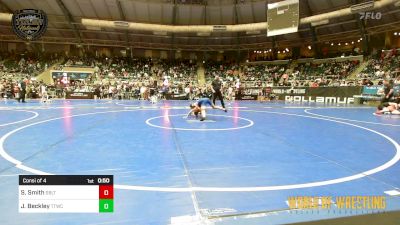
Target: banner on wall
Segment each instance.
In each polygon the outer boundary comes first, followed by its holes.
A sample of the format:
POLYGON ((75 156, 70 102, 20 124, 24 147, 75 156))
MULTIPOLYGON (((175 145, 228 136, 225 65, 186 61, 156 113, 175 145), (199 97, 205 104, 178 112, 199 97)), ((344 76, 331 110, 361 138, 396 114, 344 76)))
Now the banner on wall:
POLYGON ((66 92, 66 99, 94 99, 94 92, 66 92))
MULTIPOLYGON (((384 85, 375 85, 373 86, 364 86, 362 90, 362 94, 365 95, 378 95, 383 94, 384 85)), ((395 85, 393 86, 394 92, 395 95, 400 93, 400 83, 399 85, 395 85)))
POLYGON ((362 94, 365 95, 377 95, 383 88, 383 86, 377 85, 373 86, 364 86, 363 89, 362 94))
POLYGON ((92 73, 90 72, 71 71, 51 71, 51 75, 53 79, 59 79, 65 76, 69 78, 70 79, 76 80, 77 79, 86 79, 92 75, 92 73))
POLYGON ((259 93, 262 90, 258 88, 244 88, 246 89, 242 89, 241 94, 239 99, 242 100, 257 100, 259 93))
MULTIPOLYGON (((300 87, 294 88, 288 87, 284 87, 250 88, 245 88, 241 89, 240 94, 235 99, 242 100, 257 100, 260 93, 270 94, 275 95, 277 100, 282 100, 290 102, 307 102, 326 103, 330 103, 349 104, 354 103, 354 95, 360 95, 363 91, 363 87, 355 86, 349 87, 300 87)), ((166 97, 168 99, 178 100, 182 100, 187 99, 187 94, 173 94, 169 93, 166 97)))
MULTIPOLYGON (((273 87, 272 92, 277 98, 279 100, 294 102, 306 102, 329 103, 338 103, 349 104, 354 102, 353 95, 358 95, 362 93, 363 87, 353 86, 349 87, 298 87, 294 88, 290 87, 273 87)), ((242 92, 242 96, 241 100, 256 100, 258 93, 263 90, 260 88, 245 88, 242 92)))

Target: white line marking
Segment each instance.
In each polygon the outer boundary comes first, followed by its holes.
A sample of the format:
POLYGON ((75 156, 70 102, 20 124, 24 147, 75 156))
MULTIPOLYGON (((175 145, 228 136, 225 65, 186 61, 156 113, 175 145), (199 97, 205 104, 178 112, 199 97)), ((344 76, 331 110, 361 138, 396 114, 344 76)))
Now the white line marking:
POLYGON ((196 212, 196 215, 189 215, 173 217, 170 218, 170 224, 168 225, 195 225, 206 224, 202 222, 203 220, 200 214, 199 213, 197 214, 196 212))
POLYGON ((295 109, 310 109, 314 107, 309 107, 295 106, 287 106, 282 108, 295 109))
MULTIPOLYGON (((388 136, 372 129, 342 121, 334 120, 326 118, 304 115, 287 113, 251 110, 242 110, 249 112, 256 112, 272 114, 285 115, 329 121, 359 128, 381 136, 387 140, 395 146, 396 153, 393 158, 380 166, 357 174, 345 177, 329 180, 306 183, 287 185, 267 186, 245 187, 169 187, 156 187, 144 186, 124 185, 116 184, 113 186, 117 189, 141 191, 170 192, 196 192, 194 191, 203 192, 249 192, 264 191, 285 190, 324 186, 346 182, 358 179, 380 172, 389 168, 395 164, 400 160, 400 145, 394 140, 388 136)), ((13 130, 4 135, 0 139, 0 155, 8 161, 14 164, 19 168, 23 170, 37 174, 51 174, 49 173, 38 170, 22 165, 22 163, 8 154, 4 148, 4 143, 7 138, 13 134, 21 130, 31 126, 56 120, 66 118, 118 112, 130 111, 128 110, 117 110, 115 111, 98 112, 92 113, 80 114, 50 119, 32 123, 13 130)), ((140 111, 139 109, 134 111, 140 111)))
POLYGON ((180 106, 182 107, 177 106, 173 106, 171 107, 160 107, 160 109, 189 109, 189 107, 180 106))
POLYGON ((192 123, 214 123, 217 121, 211 120, 206 120, 202 121, 198 120, 186 120, 187 122, 192 123))
POLYGON ((8 107, 5 109, 10 110, 18 110, 22 108, 22 109, 26 110, 30 110, 45 109, 54 109, 51 107, 37 106, 33 106, 19 107, 15 106, 17 107, 8 107))
POLYGON ((74 107, 72 106, 63 106, 59 107, 53 107, 56 109, 74 109, 74 107))
POLYGON ((4 151, 4 143, 7 138, 11 135, 19 131, 28 127, 56 120, 81 116, 89 115, 102 114, 114 112, 123 112, 134 111, 132 110, 117 110, 115 111, 110 111, 100 112, 90 113, 80 114, 68 116, 54 118, 40 121, 36 122, 26 125, 23 126, 13 130, 4 135, 0 138, 0 154, 3 158, 12 163, 16 165, 16 167, 21 169, 32 173, 41 175, 50 174, 50 173, 45 172, 38 170, 22 165, 22 162, 14 158, 4 151))
POLYGON ((117 171, 125 169, 123 168, 110 168, 108 169, 91 170, 86 170, 86 172, 95 172, 110 171, 117 171))
POLYGON ((33 168, 23 165, 21 161, 20 163, 16 165, 16 167, 22 170, 30 172, 34 174, 43 175, 51 175, 53 174, 49 173, 43 171, 37 170, 33 168))
POLYGON ((384 193, 390 196, 399 196, 400 195, 400 191, 398 190, 387 190, 389 191, 385 191, 384 193))
POLYGON ((191 131, 222 131, 235 130, 242 129, 250 127, 254 125, 254 122, 251 120, 245 118, 239 117, 229 116, 223 115, 207 114, 219 117, 237 118, 238 119, 245 120, 250 123, 249 124, 242 126, 238 127, 226 128, 186 128, 172 127, 160 126, 152 124, 150 121, 154 120, 154 119, 171 117, 184 116, 187 114, 175 114, 177 115, 159 116, 150 118, 146 120, 146 124, 153 127, 171 130, 191 131))
POLYGON ((161 107, 155 106, 143 106, 140 108, 147 109, 158 109, 161 107))
POLYGON ((256 218, 265 217, 268 215, 265 213, 258 213, 256 214, 252 214, 246 215, 245 214, 243 218, 256 218))
MULTIPOLYGON (((99 105, 112 103, 112 101, 100 102, 96 102, 96 100, 94 100, 93 103, 79 104, 73 104, 70 106, 65 106, 68 107, 85 106, 88 106, 99 105)), ((61 104, 65 104, 65 102, 69 102, 71 101, 69 100, 75 101, 80 100, 76 99, 61 100, 63 99, 59 100, 60 103, 61 101, 61 104), (62 102, 63 100, 64 102, 62 102)), ((59 105, 61 106, 63 105, 59 105)))
MULTIPOLYGON (((113 224, 111 225, 120 224, 136 224, 135 221, 136 220, 130 219, 128 220, 113 220, 109 222, 101 222, 97 223, 99 222, 91 223, 80 223, 83 225, 102 225, 113 224)), ((59 220, 58 218, 57 220, 59 220)), ((32 221, 31 219, 30 221, 32 221)))
POLYGON ((96 109, 109 109, 111 107, 93 107, 96 109))
POLYGON ((13 110, 13 112, 15 111, 19 111, 32 113, 34 114, 33 116, 26 119, 17 121, 4 124, 0 124, 0 127, 2 127, 10 125, 19 123, 34 119, 35 118, 39 116, 39 114, 37 112, 24 110, 13 110))
POLYGON ((135 105, 125 104, 117 102, 114 104, 122 106, 137 106, 135 105))
POLYGON ((18 176, 21 174, 6 174, 4 175, 0 175, 0 177, 9 177, 14 176, 18 176))
MULTIPOLYGON (((380 125, 389 126, 393 126, 397 127, 400 126, 400 125, 393 124, 381 123, 372 122, 359 120, 355 120, 343 118, 337 117, 327 116, 319 114, 309 112, 309 110, 320 109, 322 108, 315 108, 313 109, 307 109, 303 111, 307 114, 309 114, 315 116, 317 116, 327 118, 341 120, 355 122, 365 123, 370 124, 380 125)), ((332 108, 334 107, 330 107, 327 109, 332 108)), ((346 108, 348 108, 347 106, 346 108)))

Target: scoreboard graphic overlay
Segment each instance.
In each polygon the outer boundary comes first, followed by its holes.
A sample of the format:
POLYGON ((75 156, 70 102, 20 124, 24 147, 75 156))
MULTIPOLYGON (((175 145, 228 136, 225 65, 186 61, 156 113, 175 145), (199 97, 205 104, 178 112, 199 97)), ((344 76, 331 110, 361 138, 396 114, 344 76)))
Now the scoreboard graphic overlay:
POLYGON ((267 20, 268 24, 267 31, 267 36, 273 36, 290 33, 294 33, 298 31, 299 21, 299 0, 285 0, 287 1, 275 2, 277 3, 268 4, 267 15, 267 20))
POLYGON ((114 211, 114 198, 113 175, 19 175, 19 212, 22 213, 110 213, 114 211))

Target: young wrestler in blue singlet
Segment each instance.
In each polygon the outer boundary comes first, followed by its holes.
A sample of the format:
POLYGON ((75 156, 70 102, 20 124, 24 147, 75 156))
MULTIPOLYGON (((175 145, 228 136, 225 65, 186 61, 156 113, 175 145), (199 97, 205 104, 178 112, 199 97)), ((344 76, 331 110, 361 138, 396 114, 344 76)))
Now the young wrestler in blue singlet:
POLYGON ((224 111, 227 112, 227 110, 221 107, 217 106, 214 105, 209 98, 200 98, 196 103, 190 104, 191 111, 188 114, 186 118, 190 116, 188 115, 194 114, 197 118, 199 113, 201 116, 200 121, 204 121, 206 117, 206 106, 210 106, 214 109, 219 109, 224 111))

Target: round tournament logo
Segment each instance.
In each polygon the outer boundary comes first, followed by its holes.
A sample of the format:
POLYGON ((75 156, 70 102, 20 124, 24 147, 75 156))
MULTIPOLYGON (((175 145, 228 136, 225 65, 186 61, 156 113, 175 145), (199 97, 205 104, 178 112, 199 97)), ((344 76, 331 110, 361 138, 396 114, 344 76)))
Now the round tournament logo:
POLYGON ((40 10, 32 9, 23 9, 15 12, 12 17, 12 26, 14 31, 16 35, 22 39, 30 41, 38 38, 46 31, 47 27, 48 19, 47 21, 47 16, 44 11, 40 10))

